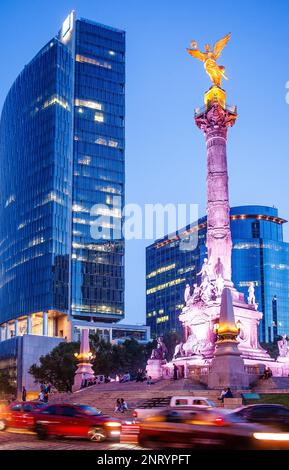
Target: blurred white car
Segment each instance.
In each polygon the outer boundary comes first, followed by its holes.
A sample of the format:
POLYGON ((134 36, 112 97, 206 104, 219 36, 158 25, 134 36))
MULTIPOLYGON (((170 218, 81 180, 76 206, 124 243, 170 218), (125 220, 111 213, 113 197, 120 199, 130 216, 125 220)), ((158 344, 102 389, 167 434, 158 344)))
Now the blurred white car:
POLYGON ((154 398, 145 402, 134 410, 133 415, 134 419, 142 420, 152 416, 159 415, 162 411, 167 410, 177 410, 188 411, 197 407, 199 409, 205 409, 217 407, 216 406, 215 402, 205 397, 197 396, 175 396, 171 397, 159 398, 154 398))

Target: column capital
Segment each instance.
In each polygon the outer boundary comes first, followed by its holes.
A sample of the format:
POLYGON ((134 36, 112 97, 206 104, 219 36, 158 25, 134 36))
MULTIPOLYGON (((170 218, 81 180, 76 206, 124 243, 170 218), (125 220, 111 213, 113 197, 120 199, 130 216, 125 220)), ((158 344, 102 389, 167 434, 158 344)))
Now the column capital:
POLYGON ((236 107, 227 107, 223 108, 218 102, 214 102, 210 107, 207 107, 202 110, 195 111, 195 122, 198 127, 203 130, 207 138, 212 137, 224 137, 226 140, 227 128, 232 127, 236 121, 237 115, 236 107))

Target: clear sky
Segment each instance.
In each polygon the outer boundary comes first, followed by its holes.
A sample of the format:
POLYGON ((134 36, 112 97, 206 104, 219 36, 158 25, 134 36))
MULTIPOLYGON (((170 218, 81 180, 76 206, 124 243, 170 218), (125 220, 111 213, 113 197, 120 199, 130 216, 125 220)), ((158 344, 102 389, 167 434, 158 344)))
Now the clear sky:
MULTIPOLYGON (((229 81, 224 83, 229 104, 237 104, 239 116, 235 127, 229 130, 228 153, 231 205, 262 204, 278 206, 280 216, 289 219, 288 151, 289 147, 289 105, 285 102, 286 84, 289 79, 289 0, 212 1, 172 0, 147 0, 142 2, 134 0, 0 0, 0 32, 1 68, 0 108, 12 83, 23 67, 57 31, 70 10, 76 9, 77 15, 126 30, 127 34, 126 182, 126 203, 195 203, 200 205, 200 216, 205 213, 205 148, 203 135, 194 125, 193 108, 202 104, 202 94, 211 85, 201 63, 190 57, 185 50, 194 38, 202 48, 206 42, 212 43, 231 30, 232 38, 223 53, 220 63, 226 66, 229 81)), ((128 241, 126 249, 126 322, 145 322, 145 247, 150 241, 128 241)), ((286 227, 285 236, 289 242, 289 231, 286 227)))

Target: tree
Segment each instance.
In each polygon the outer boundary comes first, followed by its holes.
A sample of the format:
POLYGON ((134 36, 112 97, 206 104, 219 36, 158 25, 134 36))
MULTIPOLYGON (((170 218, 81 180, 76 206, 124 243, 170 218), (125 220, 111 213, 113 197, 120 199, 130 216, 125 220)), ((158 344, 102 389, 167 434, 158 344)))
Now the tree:
POLYGON ((8 370, 0 370, 0 397, 4 397, 5 396, 14 394, 15 396, 16 390, 16 386, 11 383, 11 377, 8 370))
POLYGON ((150 356, 152 347, 138 343, 135 339, 128 339, 120 344, 112 344, 100 338, 97 334, 90 335, 90 341, 91 349, 94 354, 93 369, 97 375, 101 374, 105 375, 125 373, 129 371, 130 373, 135 374, 139 368, 144 369, 146 365, 147 360, 150 356))
MULTIPOLYGON (((163 340, 165 344, 168 349, 167 358, 168 361, 172 360, 172 359, 176 345, 181 342, 182 338, 180 333, 176 331, 168 331, 163 334, 163 340)), ((155 348, 157 345, 156 339, 155 339, 152 344, 152 348, 155 348)))
POLYGON ((74 380, 74 377, 77 366, 77 360, 74 354, 79 352, 79 343, 74 342, 70 343, 66 343, 62 342, 48 354, 39 358, 40 365, 33 364, 28 372, 34 377, 36 383, 49 382, 59 391, 71 391, 74 380))
POLYGON ((265 342, 261 343, 261 345, 269 354, 272 358, 276 359, 279 355, 279 350, 277 342, 283 338, 281 336, 277 336, 274 340, 274 342, 265 343, 267 342, 265 342))

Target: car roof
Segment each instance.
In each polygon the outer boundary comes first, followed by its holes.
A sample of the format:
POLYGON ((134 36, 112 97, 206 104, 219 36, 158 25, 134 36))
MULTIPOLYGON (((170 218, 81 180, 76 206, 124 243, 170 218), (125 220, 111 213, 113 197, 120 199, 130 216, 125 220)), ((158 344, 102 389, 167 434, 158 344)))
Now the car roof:
POLYGON ((176 399, 189 399, 196 400, 194 399, 201 400, 207 400, 207 397, 197 396, 174 396, 171 398, 176 399))

